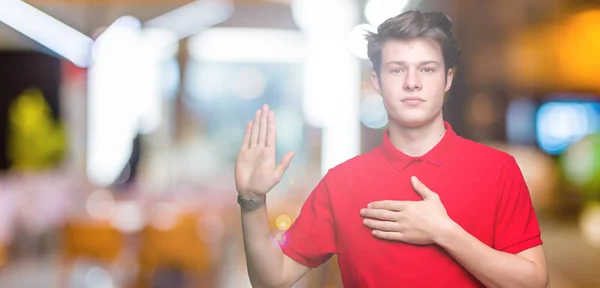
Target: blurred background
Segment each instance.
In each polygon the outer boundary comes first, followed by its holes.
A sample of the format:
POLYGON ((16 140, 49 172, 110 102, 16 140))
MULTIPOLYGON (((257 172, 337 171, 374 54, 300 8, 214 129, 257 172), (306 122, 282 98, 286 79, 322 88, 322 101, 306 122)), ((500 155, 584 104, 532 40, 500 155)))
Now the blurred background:
MULTIPOLYGON (((524 173, 540 222, 554 288, 600 287, 600 17, 600 0, 516 0, 494 1, 460 0, 39 0, 0 0, 0 287, 250 287, 246 271, 233 175, 234 162, 246 123, 263 103, 269 104, 278 116, 278 158, 292 149, 298 153, 280 185, 269 196, 273 243, 285 241, 284 232, 295 219, 304 200, 327 169, 380 144, 388 120, 381 100, 371 86, 364 33, 405 10, 443 11, 452 17, 464 56, 443 113, 459 135, 512 153, 524 173)), ((335 256, 326 264, 310 272, 296 287, 341 287, 335 256)))

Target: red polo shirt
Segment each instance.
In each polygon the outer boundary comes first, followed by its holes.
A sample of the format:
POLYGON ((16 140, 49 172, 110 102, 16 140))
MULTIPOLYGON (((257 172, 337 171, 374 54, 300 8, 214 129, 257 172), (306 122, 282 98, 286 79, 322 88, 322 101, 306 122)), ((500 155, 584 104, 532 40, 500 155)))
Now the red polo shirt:
POLYGON ((283 252, 289 257, 304 265, 315 268, 329 259, 333 254, 337 254, 344 287, 484 287, 444 250, 436 245, 421 246, 382 240, 373 237, 370 229, 363 225, 360 209, 366 207, 368 203, 380 200, 423 200, 411 186, 410 177, 414 175, 433 191, 438 193, 450 217, 468 232, 490 247, 509 253, 516 253, 541 244, 540 231, 527 186, 514 158, 508 154, 457 136, 449 124, 445 122, 446 132, 441 141, 431 150, 421 157, 411 157, 397 150, 390 141, 386 132, 382 144, 373 150, 349 160, 329 170, 307 199, 297 219, 287 232, 287 242, 281 245, 283 252))

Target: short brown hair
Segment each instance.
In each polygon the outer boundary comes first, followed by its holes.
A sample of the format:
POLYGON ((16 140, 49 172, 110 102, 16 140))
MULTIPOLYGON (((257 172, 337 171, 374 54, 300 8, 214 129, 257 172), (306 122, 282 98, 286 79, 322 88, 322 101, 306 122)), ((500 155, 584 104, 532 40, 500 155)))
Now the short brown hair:
POLYGON ((398 15, 383 22, 378 28, 376 33, 368 32, 366 36, 368 43, 368 55, 373 65, 373 70, 379 75, 381 70, 382 50, 386 42, 391 39, 402 39, 422 37, 427 37, 436 41, 441 47, 446 70, 456 67, 459 63, 461 55, 461 50, 452 30, 452 21, 446 14, 439 12, 433 12, 423 13, 419 11, 407 11, 398 15))

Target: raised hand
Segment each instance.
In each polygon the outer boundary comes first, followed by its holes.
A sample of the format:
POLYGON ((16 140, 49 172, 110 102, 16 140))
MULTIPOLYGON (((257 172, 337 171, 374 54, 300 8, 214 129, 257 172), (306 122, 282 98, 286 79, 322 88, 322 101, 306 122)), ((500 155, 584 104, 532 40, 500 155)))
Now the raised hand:
POLYGON ((274 112, 269 109, 268 105, 264 105, 262 110, 257 110, 254 121, 248 121, 246 128, 243 143, 236 160, 235 171, 235 180, 238 193, 243 197, 251 199, 262 197, 270 191, 273 187, 279 183, 284 173, 288 168, 295 153, 289 151, 283 158, 278 166, 276 162, 276 120, 274 112))

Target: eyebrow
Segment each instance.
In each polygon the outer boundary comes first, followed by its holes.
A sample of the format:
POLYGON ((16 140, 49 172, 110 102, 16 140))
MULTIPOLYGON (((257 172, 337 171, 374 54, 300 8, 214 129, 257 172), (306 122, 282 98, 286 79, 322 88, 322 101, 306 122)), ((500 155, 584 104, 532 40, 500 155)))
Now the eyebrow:
MULTIPOLYGON (((424 66, 430 64, 434 64, 440 66, 441 66, 439 62, 432 60, 428 60, 430 61, 420 61, 417 66, 424 66)), ((403 66, 409 66, 408 62, 404 61, 391 61, 386 64, 386 65, 395 64, 403 66)))

